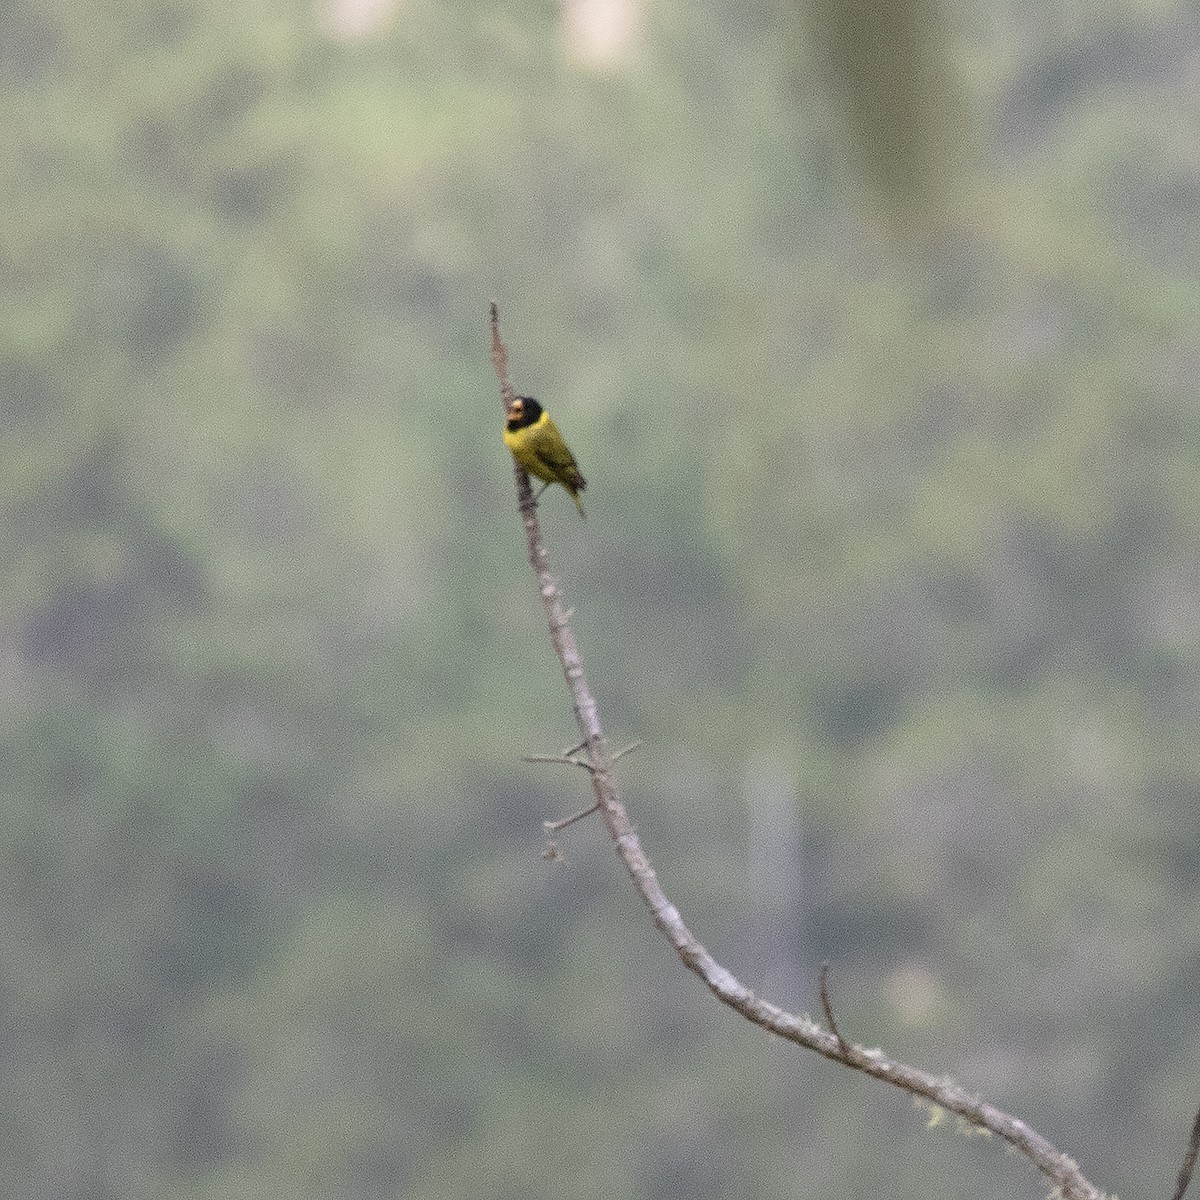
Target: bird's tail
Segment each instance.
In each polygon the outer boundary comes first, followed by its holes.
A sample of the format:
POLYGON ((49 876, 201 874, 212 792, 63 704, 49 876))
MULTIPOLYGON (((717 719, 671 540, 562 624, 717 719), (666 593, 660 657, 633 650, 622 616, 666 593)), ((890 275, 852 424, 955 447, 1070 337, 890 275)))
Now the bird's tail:
POLYGON ((569 488, 570 493, 575 504, 581 517, 585 519, 586 515, 580 496, 580 489, 574 488, 569 488))

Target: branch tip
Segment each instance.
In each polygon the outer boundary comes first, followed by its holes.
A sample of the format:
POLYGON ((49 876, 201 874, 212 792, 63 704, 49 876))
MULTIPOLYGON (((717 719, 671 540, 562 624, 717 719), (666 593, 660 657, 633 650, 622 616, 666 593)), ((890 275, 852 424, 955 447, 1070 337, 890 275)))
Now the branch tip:
POLYGON ((491 301, 490 308, 491 353, 493 367, 498 379, 502 400, 506 415, 512 410, 515 394, 508 375, 508 362, 507 349, 501 337, 499 329, 498 307, 495 301, 491 301))

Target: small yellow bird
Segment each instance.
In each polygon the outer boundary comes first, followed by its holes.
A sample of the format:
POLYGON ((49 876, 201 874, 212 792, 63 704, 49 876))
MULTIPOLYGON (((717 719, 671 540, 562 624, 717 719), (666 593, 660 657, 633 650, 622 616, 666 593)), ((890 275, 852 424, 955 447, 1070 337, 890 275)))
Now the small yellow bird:
POLYGON ((557 481, 569 492, 581 516, 585 515, 580 496, 587 484, 555 423, 535 399, 518 395, 509 411, 503 437, 519 467, 545 482, 546 488, 557 481))

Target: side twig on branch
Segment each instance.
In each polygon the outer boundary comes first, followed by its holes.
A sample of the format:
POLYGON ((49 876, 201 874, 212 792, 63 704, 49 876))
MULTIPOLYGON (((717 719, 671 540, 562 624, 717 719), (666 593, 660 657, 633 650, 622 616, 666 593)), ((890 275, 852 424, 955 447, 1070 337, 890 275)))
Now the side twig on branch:
MULTIPOLYGON (((979 1099, 954 1082, 890 1058, 881 1051, 845 1042, 837 1031, 827 1031, 806 1015, 790 1013, 758 996, 716 960, 696 938, 662 888, 621 801, 600 719, 558 586, 552 576, 527 474, 514 463, 518 503, 527 539, 528 555, 547 617, 551 642, 560 662, 586 752, 595 805, 567 821, 598 811, 620 858, 660 932, 670 941, 685 966, 699 977, 720 1001, 771 1033, 922 1098, 1005 1140, 1030 1160, 1068 1200, 1104 1200, 1103 1194, 1083 1175, 1076 1163, 1023 1121, 979 1099)), ((515 394, 508 375, 507 350, 500 336, 497 307, 493 302, 490 312, 492 358, 506 412, 515 394)), ((822 989, 827 1021, 833 1026, 827 990, 822 989)), ((553 843, 546 857, 559 857, 553 843)))
POLYGON ((828 975, 829 965, 828 961, 823 961, 820 966, 819 977, 819 986, 821 1003, 828 1024, 835 1037, 844 1058, 850 1048, 842 1035, 834 1017, 828 990, 828 975))

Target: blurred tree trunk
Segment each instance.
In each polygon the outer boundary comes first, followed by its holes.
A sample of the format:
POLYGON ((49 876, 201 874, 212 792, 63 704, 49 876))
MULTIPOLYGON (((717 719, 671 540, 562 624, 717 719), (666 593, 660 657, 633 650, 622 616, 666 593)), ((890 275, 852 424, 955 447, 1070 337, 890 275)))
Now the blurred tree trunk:
POLYGON ((951 67, 950 42, 944 13, 936 0, 798 0, 805 31, 816 53, 818 71, 837 91, 859 162, 864 166, 889 216, 913 232, 929 222, 941 208, 956 175, 964 147, 965 107, 951 67))

